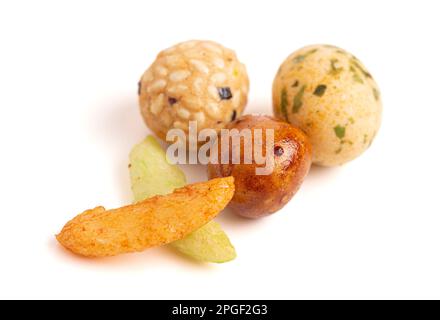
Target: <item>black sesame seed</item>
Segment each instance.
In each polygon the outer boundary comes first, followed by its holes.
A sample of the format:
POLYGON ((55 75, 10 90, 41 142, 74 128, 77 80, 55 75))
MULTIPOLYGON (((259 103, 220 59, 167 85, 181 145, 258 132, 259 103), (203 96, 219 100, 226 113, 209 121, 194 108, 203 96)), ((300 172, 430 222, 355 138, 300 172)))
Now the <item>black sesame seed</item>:
POLYGON ((231 121, 234 121, 236 118, 237 114, 236 110, 233 110, 231 117, 231 121))
POLYGON ((169 96, 168 101, 171 106, 175 104, 176 102, 177 104, 177 99, 172 97, 170 97, 169 96))
POLYGON ((278 157, 283 155, 284 151, 282 147, 280 146, 275 146, 274 151, 275 156, 279 156, 278 157))
POLYGON ((141 93, 141 81, 139 81, 138 84, 138 95, 142 94, 141 93))
POLYGON ((228 100, 232 98, 232 94, 230 88, 228 87, 219 87, 218 90, 219 95, 222 101, 223 100, 228 100))

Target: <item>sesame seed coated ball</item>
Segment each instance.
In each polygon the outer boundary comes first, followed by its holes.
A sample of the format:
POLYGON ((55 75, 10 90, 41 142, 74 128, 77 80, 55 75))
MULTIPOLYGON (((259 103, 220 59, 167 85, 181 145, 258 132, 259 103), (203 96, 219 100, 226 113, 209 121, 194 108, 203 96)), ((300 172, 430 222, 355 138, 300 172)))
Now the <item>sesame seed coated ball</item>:
POLYGON ((212 41, 199 41, 195 40, 180 43, 159 53, 156 59, 143 75, 139 83, 139 100, 141 112, 146 124, 158 137, 164 140, 169 129, 178 128, 188 133, 189 121, 197 121, 197 127, 199 131, 205 128, 221 129, 231 121, 240 116, 246 104, 249 87, 249 82, 245 66, 239 62, 234 52, 212 41))

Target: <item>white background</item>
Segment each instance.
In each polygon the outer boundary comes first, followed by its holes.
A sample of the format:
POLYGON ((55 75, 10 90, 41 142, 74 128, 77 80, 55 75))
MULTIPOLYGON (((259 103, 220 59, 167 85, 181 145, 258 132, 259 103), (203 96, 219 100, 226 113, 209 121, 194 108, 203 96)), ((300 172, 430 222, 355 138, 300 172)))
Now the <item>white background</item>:
MULTIPOLYGON (((0 298, 244 298, 440 298, 440 262, 439 153, 440 85, 439 10, 437 1, 162 1, 2 1, 0 5, 0 128, 1 146, 0 185, 0 298), (218 219, 228 232, 239 254, 236 261, 222 265, 205 265, 192 262, 165 248, 107 259, 91 260, 70 255, 56 243, 54 236, 68 219, 88 208, 98 205, 116 207, 131 202, 127 161, 129 149, 149 132, 142 122, 137 105, 137 81, 159 51, 177 42, 193 38, 215 40, 233 49, 247 66, 251 82, 250 100, 246 112, 271 113, 271 83, 279 64, 293 51, 308 44, 323 43, 338 45, 357 55, 374 75, 382 91, 384 106, 383 124, 375 142, 362 157, 342 167, 331 169, 312 168, 301 190, 284 209, 271 217, 255 221, 238 218, 227 211, 218 219)), ((206 179, 204 167, 185 167, 190 182, 206 179)))

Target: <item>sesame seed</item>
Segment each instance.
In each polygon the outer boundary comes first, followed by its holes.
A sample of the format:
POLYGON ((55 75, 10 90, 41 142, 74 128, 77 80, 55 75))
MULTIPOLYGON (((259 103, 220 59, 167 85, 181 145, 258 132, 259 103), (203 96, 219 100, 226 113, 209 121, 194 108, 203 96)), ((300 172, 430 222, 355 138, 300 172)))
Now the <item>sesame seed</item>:
POLYGON ((190 72, 186 70, 177 70, 179 71, 175 71, 170 74, 169 79, 174 82, 179 82, 184 80, 190 76, 190 72))

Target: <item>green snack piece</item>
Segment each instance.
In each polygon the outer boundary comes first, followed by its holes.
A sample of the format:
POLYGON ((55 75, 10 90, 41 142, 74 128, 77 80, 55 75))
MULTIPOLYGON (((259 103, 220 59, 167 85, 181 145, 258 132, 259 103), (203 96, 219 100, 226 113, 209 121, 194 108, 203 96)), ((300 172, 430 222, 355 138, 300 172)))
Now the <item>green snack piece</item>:
POLYGON ((138 144, 132 149, 129 157, 130 161, 129 169, 130 173, 132 191, 133 193, 135 202, 141 201, 155 195, 163 195, 171 193, 174 189, 182 187, 186 184, 186 179, 184 173, 176 166, 168 163, 165 153, 160 145, 153 136, 148 136, 145 140, 138 144))
POLYGON ((197 260, 208 262, 221 263, 227 262, 234 259, 236 256, 235 250, 229 239, 218 223, 214 221, 212 221, 203 227, 192 233, 183 239, 182 239, 170 244, 182 253, 187 255, 197 260))
MULTIPOLYGON (((148 136, 145 140, 133 147, 130 153, 130 163, 129 168, 133 194, 136 201, 141 201, 156 195, 163 195, 171 193, 177 188, 183 187, 186 183, 186 179, 184 173, 178 166, 168 163, 165 152, 157 141, 153 136, 148 136)), ((201 228, 193 232, 183 239, 173 242, 170 245, 182 253, 194 259, 205 262, 223 263, 233 260, 236 256, 235 250, 228 237, 217 222, 212 221, 201 228)))

